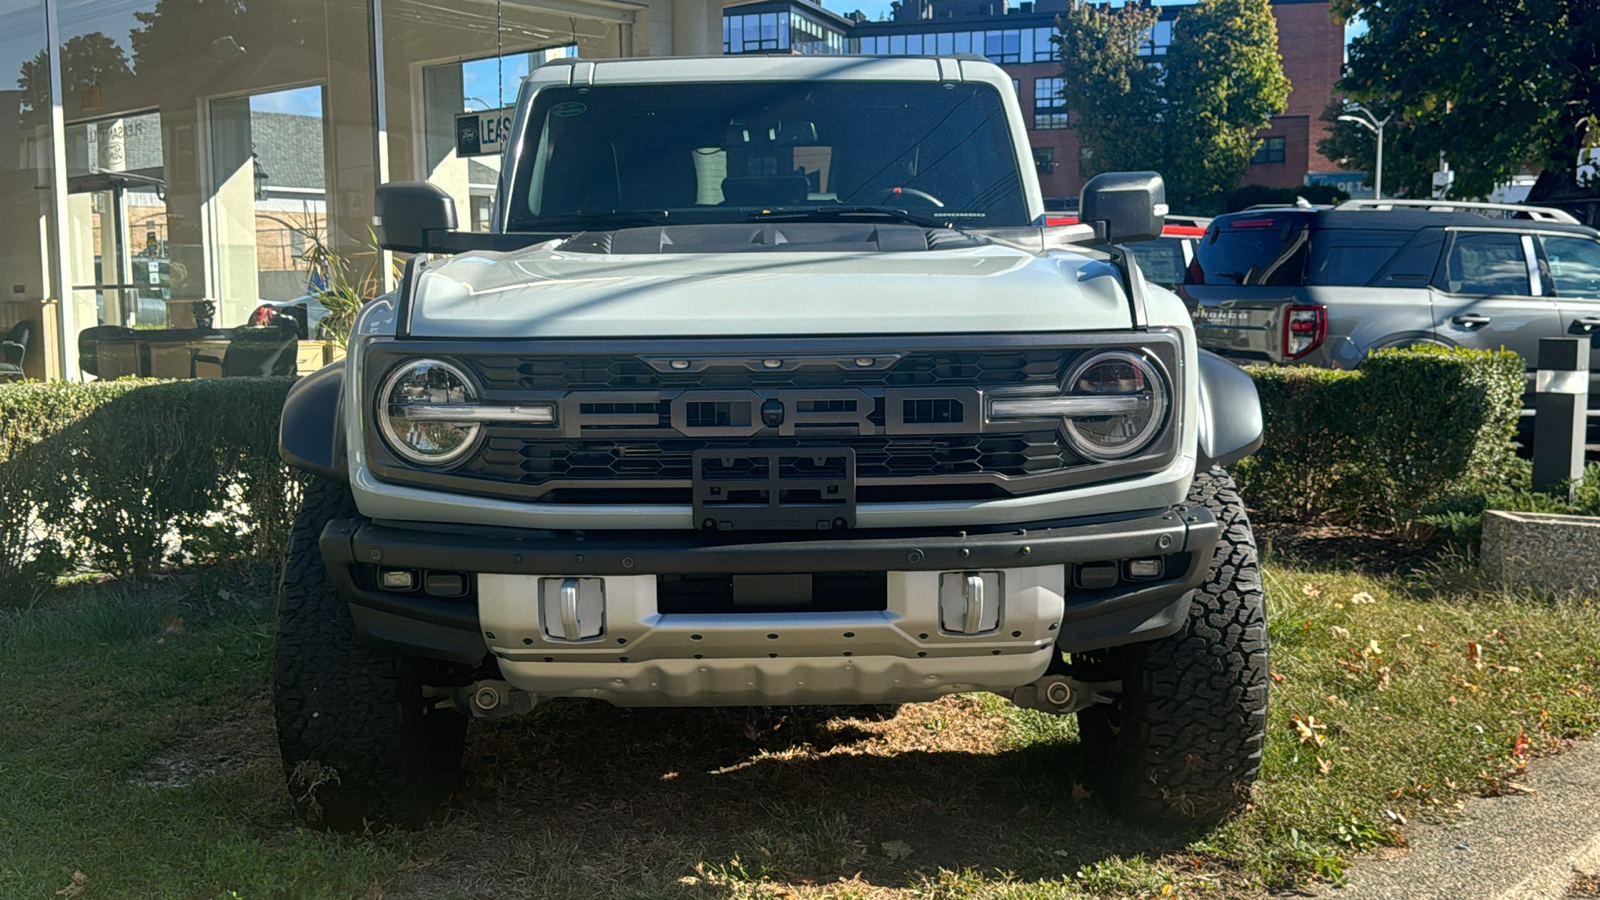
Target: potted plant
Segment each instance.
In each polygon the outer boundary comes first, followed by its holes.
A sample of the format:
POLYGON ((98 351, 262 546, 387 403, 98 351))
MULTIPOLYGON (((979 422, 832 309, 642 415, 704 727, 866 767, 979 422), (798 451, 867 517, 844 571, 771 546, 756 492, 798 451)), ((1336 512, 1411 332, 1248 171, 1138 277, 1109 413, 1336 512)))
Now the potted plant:
POLYGON ((191 304, 196 327, 205 330, 213 329, 216 308, 215 302, 209 299, 201 299, 191 304))

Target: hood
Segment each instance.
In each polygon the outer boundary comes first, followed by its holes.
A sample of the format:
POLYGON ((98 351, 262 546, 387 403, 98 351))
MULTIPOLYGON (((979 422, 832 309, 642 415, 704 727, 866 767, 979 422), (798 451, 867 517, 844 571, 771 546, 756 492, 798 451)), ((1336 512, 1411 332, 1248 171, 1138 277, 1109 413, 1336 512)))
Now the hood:
POLYGON ((1117 271, 1107 262, 1076 253, 1033 254, 998 245, 915 252, 811 252, 620 254, 563 251, 558 241, 511 253, 466 253, 428 266, 417 282, 408 330, 414 337, 650 337, 1025 332, 1127 329, 1132 321, 1117 271))

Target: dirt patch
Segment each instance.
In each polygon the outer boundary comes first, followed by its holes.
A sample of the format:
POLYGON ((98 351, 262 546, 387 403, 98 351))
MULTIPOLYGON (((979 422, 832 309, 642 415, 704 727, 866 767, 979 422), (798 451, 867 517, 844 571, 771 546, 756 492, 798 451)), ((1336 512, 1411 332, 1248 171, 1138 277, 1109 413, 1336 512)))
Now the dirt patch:
POLYGON ((1075 744, 1015 749, 1008 744, 1008 717, 982 696, 957 696, 895 709, 819 709, 629 710, 578 701, 559 701, 540 707, 532 717, 504 721, 470 731, 465 782, 447 823, 430 834, 431 849, 383 889, 388 898, 524 896, 722 895, 736 885, 783 884, 798 897, 855 883, 855 897, 936 884, 942 872, 1009 872, 1028 879, 1070 877, 1081 865, 1113 855, 1159 856, 1182 845, 1184 836, 1146 834, 1111 819, 1072 786, 1080 779, 1075 744))
POLYGON ((1337 525, 1306 525, 1282 522, 1253 521, 1253 529, 1264 556, 1277 565, 1320 569, 1333 568, 1370 574, 1401 574, 1428 567, 1436 561, 1445 548, 1442 541, 1407 541, 1394 534, 1337 525))
POLYGON ((273 727, 270 697, 262 693, 231 712, 227 718, 195 729, 127 775, 126 782, 132 785, 163 789, 187 787, 204 778, 225 772, 241 770, 261 765, 278 766, 279 759, 273 727))

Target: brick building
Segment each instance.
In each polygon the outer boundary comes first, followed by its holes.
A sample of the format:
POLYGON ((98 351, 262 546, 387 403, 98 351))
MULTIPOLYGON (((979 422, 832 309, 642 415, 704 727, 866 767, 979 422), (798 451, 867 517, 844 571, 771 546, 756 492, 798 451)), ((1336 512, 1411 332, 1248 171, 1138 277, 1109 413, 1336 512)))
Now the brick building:
MULTIPOLYGON (((1062 77, 1049 40, 1057 13, 1067 10, 1067 0, 1036 0, 1012 6, 1008 0, 902 0, 891 21, 873 22, 857 16, 839 16, 807 0, 765 0, 724 10, 724 52, 728 54, 785 52, 908 55, 980 53, 1008 70, 1016 85, 1045 196, 1076 197, 1084 181, 1076 132, 1069 128, 1070 114, 1057 99, 1062 77)), ((1272 0, 1284 70, 1292 85, 1287 110, 1259 135, 1264 140, 1242 183, 1291 188, 1339 171, 1315 149, 1327 129, 1319 118, 1329 101, 1343 61, 1344 26, 1331 12, 1328 0, 1272 0)), ((1173 23, 1185 7, 1166 5, 1142 52, 1159 61, 1170 45, 1173 23)))

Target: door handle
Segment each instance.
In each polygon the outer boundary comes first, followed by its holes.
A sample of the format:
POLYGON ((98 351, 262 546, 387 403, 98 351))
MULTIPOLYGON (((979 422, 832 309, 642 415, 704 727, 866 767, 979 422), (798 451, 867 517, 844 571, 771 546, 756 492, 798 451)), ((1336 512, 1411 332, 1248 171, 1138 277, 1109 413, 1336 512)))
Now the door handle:
POLYGON ((1593 332, 1596 328, 1600 328, 1600 317, 1581 317, 1574 320, 1574 326, 1578 329, 1586 333, 1593 332))
POLYGON ((1466 314, 1456 316, 1451 319, 1452 323, 1470 328, 1480 327, 1489 324, 1491 320, 1491 317, 1478 314, 1466 314))

